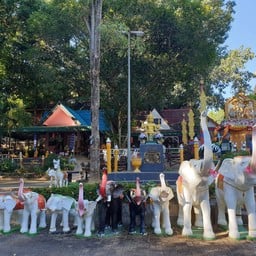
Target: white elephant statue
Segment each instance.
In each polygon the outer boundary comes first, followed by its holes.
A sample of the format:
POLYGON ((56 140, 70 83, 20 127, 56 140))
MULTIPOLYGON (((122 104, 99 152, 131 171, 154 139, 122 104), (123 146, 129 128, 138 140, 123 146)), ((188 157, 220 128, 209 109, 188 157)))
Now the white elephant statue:
POLYGON ((21 218, 24 206, 18 199, 18 194, 13 192, 1 192, 0 197, 0 233, 1 231, 4 233, 9 233, 11 230, 11 222, 12 216, 14 212, 17 212, 19 220, 19 225, 21 222, 21 218))
POLYGON ((245 205, 248 216, 248 237, 256 239, 256 222, 254 189, 254 185, 256 185, 256 126, 253 126, 252 135, 252 156, 238 156, 231 158, 224 159, 218 172, 219 172, 216 182, 216 198, 218 206, 218 224, 226 226, 227 222, 225 214, 226 208, 228 213, 228 223, 229 237, 231 238, 238 239, 241 237, 237 226, 243 224, 241 217, 237 218, 237 213, 239 213, 242 207, 245 205))
POLYGON ((65 172, 61 171, 60 166, 60 159, 53 159, 53 164, 54 168, 53 169, 49 168, 48 169, 46 172, 46 173, 50 178, 50 186, 51 188, 54 183, 55 187, 59 187, 68 186, 68 177, 67 172, 65 172))
POLYGON ((95 201, 84 200, 84 196, 83 185, 81 182, 79 185, 79 196, 76 208, 77 214, 78 215, 77 220, 77 226, 76 235, 82 235, 82 234, 86 237, 90 237, 95 227, 94 224, 94 213, 96 208, 97 202, 95 201))
POLYGON ((37 232, 37 219, 39 215, 39 228, 45 228, 46 226, 46 210, 45 206, 46 202, 45 198, 41 195, 35 192, 27 190, 24 190, 24 180, 20 178, 20 184, 18 193, 18 197, 21 202, 23 202, 24 206, 23 212, 22 215, 22 220, 20 232, 23 233, 36 234, 37 232), (30 224, 29 222, 30 219, 30 224))
POLYGON ((174 196, 172 189, 170 187, 166 186, 165 180, 165 176, 162 172, 159 176, 160 176, 160 180, 161 186, 154 187, 150 189, 149 196, 150 197, 152 201, 153 215, 152 226, 154 229, 154 233, 157 234, 161 234, 161 226, 160 219, 162 213, 162 222, 163 220, 162 226, 165 230, 166 235, 172 235, 173 231, 171 226, 169 208, 169 202, 174 196))
POLYGON ((51 212, 50 230, 49 228, 50 233, 55 233, 56 231, 56 224, 57 218, 59 214, 62 214, 62 221, 61 223, 63 227, 63 232, 66 233, 70 231, 69 220, 69 216, 72 210, 73 210, 73 215, 75 215, 74 210, 75 210, 76 200, 70 196, 66 196, 58 194, 51 194, 50 198, 47 200, 46 205, 47 210, 51 212))
POLYGON ((209 132, 207 126, 207 115, 205 111, 201 113, 201 126, 204 138, 204 158, 199 160, 193 159, 184 161, 180 164, 179 171, 179 177, 177 181, 177 194, 179 205, 183 211, 183 221, 178 217, 178 224, 183 224, 182 236, 188 236, 193 235, 192 229, 191 216, 191 211, 193 205, 194 208, 201 209, 202 213, 203 221, 203 237, 206 239, 214 239, 215 235, 213 231, 211 220, 210 210, 209 193, 209 182, 211 173, 215 173, 213 159, 213 154, 211 146, 211 140, 209 132))

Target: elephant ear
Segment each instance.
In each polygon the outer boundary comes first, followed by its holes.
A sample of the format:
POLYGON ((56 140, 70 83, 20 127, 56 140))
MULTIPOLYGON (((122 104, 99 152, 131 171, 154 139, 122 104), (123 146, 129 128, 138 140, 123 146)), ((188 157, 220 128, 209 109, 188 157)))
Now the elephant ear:
POLYGON ((10 196, 8 196, 5 200, 5 208, 8 212, 12 212, 16 205, 16 201, 10 196))
POLYGON ((192 159, 190 160, 189 161, 189 162, 191 166, 191 168, 194 168, 198 174, 199 174, 202 168, 203 161, 202 160, 192 159))
POLYGON ((195 168, 193 168, 194 164, 196 164, 198 160, 194 160, 196 161, 183 161, 180 166, 179 169, 179 173, 182 178, 182 181, 185 186, 188 186, 193 188, 197 186, 201 181, 202 179, 199 174, 198 170, 195 168))
POLYGON ((218 173, 223 175, 223 176, 228 178, 232 180, 235 180, 236 178, 236 176, 233 165, 233 159, 231 158, 228 158, 224 159, 218 171, 218 173))
POLYGON ((86 215, 88 215, 88 216, 93 214, 95 209, 96 209, 97 202, 93 201, 84 200, 84 204, 86 209, 86 215))
POLYGON ((31 192, 27 192, 23 194, 26 202, 27 200, 30 204, 31 203, 35 201, 38 200, 39 194, 35 192, 29 191, 31 192))
POLYGON ((62 202, 62 208, 67 209, 65 210, 70 210, 74 202, 74 199, 70 197, 66 197, 61 200, 62 202))
POLYGON ((166 193, 168 194, 167 199, 170 200, 173 198, 174 198, 174 194, 172 189, 169 187, 167 187, 167 189, 166 193))
POLYGON ((161 187, 159 186, 155 187, 154 187, 150 189, 149 196, 153 201, 159 201, 160 191, 161 187))

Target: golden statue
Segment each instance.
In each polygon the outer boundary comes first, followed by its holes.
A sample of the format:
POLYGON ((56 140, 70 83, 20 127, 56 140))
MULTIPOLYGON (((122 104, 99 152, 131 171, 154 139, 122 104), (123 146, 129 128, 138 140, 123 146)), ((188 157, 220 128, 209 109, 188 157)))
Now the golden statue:
POLYGON ((193 109, 190 109, 188 115, 189 122, 188 120, 189 134, 190 140, 193 140, 195 134, 194 129, 195 124, 194 123, 194 114, 192 110, 193 109))
POLYGON ((153 141, 153 138, 155 134, 159 131, 160 125, 161 124, 155 124, 154 122, 154 118, 152 112, 150 112, 150 113, 147 117, 146 121, 143 125, 142 123, 142 128, 144 129, 147 136, 148 141, 153 141))

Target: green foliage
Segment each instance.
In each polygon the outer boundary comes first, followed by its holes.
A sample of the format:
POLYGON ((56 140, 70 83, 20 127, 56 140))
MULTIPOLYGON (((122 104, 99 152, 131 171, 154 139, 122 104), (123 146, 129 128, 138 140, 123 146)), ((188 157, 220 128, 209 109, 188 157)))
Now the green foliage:
POLYGON ((243 156, 250 155, 250 152, 246 151, 238 151, 236 152, 226 152, 225 154, 221 154, 221 160, 224 160, 226 158, 233 158, 237 156, 243 156))
POLYGON ((44 163, 44 167, 46 171, 48 168, 53 168, 53 159, 57 159, 60 157, 56 154, 49 154, 47 158, 45 158, 44 163))
POLYGON ((43 167, 41 166, 36 165, 32 165, 32 167, 30 171, 36 176, 34 177, 41 177, 45 175, 45 171, 43 167))
POLYGON ((245 67, 246 63, 256 57, 250 48, 239 47, 241 48, 234 50, 224 54, 218 61, 219 61, 212 70, 210 74, 209 78, 211 85, 215 87, 218 93, 215 98, 215 102, 221 102, 223 99, 223 94, 225 89, 230 85, 234 94, 241 92, 247 93, 251 91, 250 85, 249 83, 252 78, 255 78, 255 74, 246 70, 245 67))
MULTIPOLYGON (((222 94, 228 84, 232 83, 232 87, 235 91, 249 88, 248 83, 253 74, 243 70, 244 64, 255 56, 251 50, 242 48, 228 53, 221 47, 226 39, 231 24, 235 1, 195 1, 173 0, 165 1, 110 0, 103 1, 101 35, 100 73, 101 85, 100 91, 101 101, 99 105, 104 109, 111 124, 113 134, 126 134, 127 118, 127 103, 122 96, 127 94, 127 38, 121 31, 136 30, 143 30, 145 35, 141 38, 131 37, 131 96, 132 100, 131 111, 132 117, 138 110, 147 110, 169 108, 180 108, 189 104, 196 109, 199 105, 199 82, 202 77, 205 81, 205 89, 206 95, 214 95, 208 99, 211 104, 219 104, 223 98, 222 94)), ((14 97, 23 100, 24 109, 28 108, 32 111, 38 109, 48 109, 51 104, 60 101, 67 105, 73 105, 82 109, 91 99, 90 74, 90 36, 89 29, 90 7, 91 1, 81 1, 69 0, 57 1, 26 0, 22 1, 1 1, 0 6, 0 21, 2 25, 0 33, 0 50, 1 58, 0 62, 1 90, 4 94, 0 104, 1 122, 2 126, 16 127, 24 124, 22 120, 27 120, 20 108, 8 108, 7 99, 14 97)))
MULTIPOLYGON (((74 199, 78 200, 79 190, 79 183, 70 183, 67 187, 55 188, 57 187, 47 188, 32 188, 32 190, 45 196, 46 199, 48 199, 52 193, 55 194, 59 194, 73 197, 74 199)), ((97 192, 99 185, 98 183, 84 183, 84 198, 90 200, 94 200, 98 197, 97 192)), ((122 187, 123 185, 124 193, 128 194, 130 189, 135 188, 135 184, 133 183, 125 182, 121 182, 119 183, 122 187)), ((148 193, 152 187, 158 185, 154 182, 149 182, 144 184, 140 187, 143 189, 148 193)))
POLYGON ((2 159, 0 162, 0 172, 3 173, 12 173, 16 171, 14 170, 16 170, 18 166, 16 162, 10 159, 2 159))
MULTIPOLYGON (((40 194, 44 195, 44 196, 47 200, 51 195, 52 194, 59 194, 72 197, 77 200, 78 200, 79 190, 79 183, 70 183, 67 187, 55 188, 57 187, 47 188, 32 188, 33 190, 34 191, 40 194)), ((97 197, 97 190, 98 184, 94 183, 95 184, 91 184, 87 183, 89 184, 84 184, 84 198, 90 200, 95 200, 97 197)))
POLYGON ((213 120, 218 124, 219 124, 223 121, 224 117, 225 114, 223 109, 219 109, 216 111, 209 111, 208 116, 209 117, 213 120))
POLYGON ((46 171, 49 168, 53 168, 53 159, 60 159, 60 166, 61 170, 73 170, 75 166, 74 164, 70 163, 69 162, 69 158, 61 156, 58 155, 53 153, 54 154, 49 154, 49 155, 46 159, 45 157, 44 168, 46 171))

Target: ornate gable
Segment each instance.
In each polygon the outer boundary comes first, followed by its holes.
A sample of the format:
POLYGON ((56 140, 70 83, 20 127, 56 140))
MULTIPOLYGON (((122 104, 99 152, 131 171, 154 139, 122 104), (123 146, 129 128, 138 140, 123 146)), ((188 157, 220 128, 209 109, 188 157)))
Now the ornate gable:
POLYGON ((248 119, 253 119, 255 118, 255 114, 254 113, 256 109, 256 101, 251 99, 243 94, 244 93, 239 93, 239 94, 235 96, 228 100, 225 104, 225 115, 226 119, 230 120, 235 119, 235 120, 248 119))

